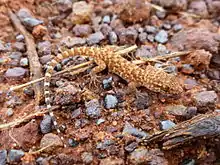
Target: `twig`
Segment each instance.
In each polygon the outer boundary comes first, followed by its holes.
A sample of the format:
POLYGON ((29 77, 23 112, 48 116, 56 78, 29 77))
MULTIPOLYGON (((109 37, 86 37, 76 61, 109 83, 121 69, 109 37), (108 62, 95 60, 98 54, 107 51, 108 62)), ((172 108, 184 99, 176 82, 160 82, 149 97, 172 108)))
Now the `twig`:
MULTIPOLYGON (((0 131, 3 130, 10 128, 12 128, 24 122, 26 122, 35 117, 35 116, 39 116, 44 114, 48 112, 48 110, 43 110, 45 111, 41 111, 33 113, 27 116, 25 116, 20 119, 18 119, 9 123, 3 124, 0 125, 0 131)), ((52 107, 52 110, 54 110, 58 108, 60 106, 56 106, 52 107)))
MULTIPOLYGON (((93 64, 94 61, 92 59, 91 61, 85 62, 81 64, 67 68, 64 70, 56 73, 51 76, 56 76, 66 72, 68 72, 72 70, 75 70, 81 68, 81 69, 75 72, 74 71, 72 75, 77 74, 83 72, 87 69, 90 68, 85 66, 93 64), (81 67, 86 67, 85 68, 83 68, 81 67)), ((44 77, 28 82, 27 83, 16 86, 10 88, 10 91, 14 91, 25 87, 41 81, 44 80, 45 77, 44 77)), ((127 53, 136 49, 138 47, 135 45, 132 46, 122 50, 117 51, 117 53, 122 54, 123 54, 127 53)))
MULTIPOLYGON (((27 50, 27 54, 29 61, 31 74, 32 76, 32 80, 34 80, 38 79, 43 76, 42 72, 42 68, 40 63, 36 49, 36 46, 33 37, 25 28, 21 23, 20 21, 14 13, 9 9, 8 11, 9 15, 10 18, 14 26, 20 33, 24 35, 25 39, 26 46, 27 50)), ((34 88, 36 103, 38 104, 42 98, 43 86, 39 84, 41 83, 36 83, 35 85, 34 83, 34 88)))

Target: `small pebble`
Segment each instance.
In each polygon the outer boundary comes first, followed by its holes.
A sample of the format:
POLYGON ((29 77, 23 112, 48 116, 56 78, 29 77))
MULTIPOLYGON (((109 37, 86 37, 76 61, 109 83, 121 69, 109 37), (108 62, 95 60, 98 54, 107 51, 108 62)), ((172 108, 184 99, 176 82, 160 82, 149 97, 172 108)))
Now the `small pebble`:
POLYGON ((82 109, 81 108, 77 108, 79 109, 76 109, 72 112, 71 116, 73 119, 79 117, 81 114, 82 113, 82 109))
POLYGON ((136 96, 135 105, 138 110, 143 109, 144 109, 148 108, 151 104, 151 99, 147 92, 143 92, 145 93, 136 94, 136 96))
POLYGON ((43 118, 43 119, 40 124, 40 128, 42 133, 45 134, 49 133, 50 131, 51 133, 52 127, 52 119, 50 115, 45 115, 43 118))
POLYGON ((40 41, 37 45, 38 53, 40 56, 48 55, 51 55, 51 42, 49 41, 43 41, 41 43, 40 41))
POLYGON ((197 81, 195 79, 191 79, 189 78, 184 80, 184 85, 185 89, 189 90, 198 85, 197 81))
POLYGON ((194 97, 194 99, 197 105, 199 106, 206 107, 212 105, 214 105, 216 102, 218 97, 215 91, 204 91, 197 93, 194 97))
POLYGON ((72 5, 73 1, 71 0, 60 0, 56 1, 56 6, 59 11, 63 13, 68 11, 72 9, 72 5))
POLYGON ((170 30, 171 29, 171 25, 167 23, 165 23, 164 25, 163 23, 163 28, 166 30, 170 30))
POLYGON ((138 37, 139 41, 143 43, 147 41, 147 33, 145 32, 141 33, 138 35, 138 37))
POLYGON ((73 29, 73 34, 74 32, 75 36, 80 37, 85 37, 91 34, 92 32, 92 27, 91 26, 87 24, 82 25, 76 24, 78 25, 75 25, 73 29))
POLYGON ((123 28, 118 30, 118 35, 120 43, 121 44, 125 45, 126 44, 135 44, 136 42, 137 36, 138 38, 138 33, 136 29, 134 27, 130 27, 128 28, 123 28))
POLYGON ((77 140, 72 139, 68 139, 68 143, 70 147, 75 147, 79 145, 79 142, 75 141, 77 140))
POLYGON ((86 39, 78 37, 71 37, 73 38, 69 37, 64 38, 61 42, 61 44, 69 48, 71 48, 75 46, 80 46, 85 44, 86 43, 86 39))
POLYGON ((101 25, 100 26, 100 30, 105 37, 107 37, 112 30, 111 26, 110 26, 107 24, 103 24, 101 25))
POLYGON ((25 38, 24 37, 22 34, 20 34, 16 36, 16 41, 19 42, 23 42, 25 38))
POLYGON ((185 161, 181 162, 181 165, 195 165, 196 163, 197 162, 193 159, 186 159, 188 160, 183 160, 185 161))
POLYGON ((177 32, 183 29, 183 26, 180 24, 176 24, 173 26, 173 30, 176 32, 177 32))
POLYGON ((155 39, 154 35, 148 35, 147 38, 150 42, 154 42, 154 37, 155 39))
POLYGON ((109 41, 111 45, 112 43, 112 45, 117 43, 118 39, 117 34, 113 31, 112 30, 109 34, 109 41))
POLYGON ((116 108, 118 104, 118 100, 116 96, 115 95, 107 94, 104 99, 104 105, 106 109, 112 109, 116 108))
POLYGON ((126 121, 123 129, 123 133, 124 135, 128 134, 139 138, 143 138, 148 136, 148 134, 143 131, 141 131, 138 129, 134 127, 128 122, 126 121))
POLYGON ((8 154, 9 162, 19 162, 22 156, 23 157, 24 156, 24 152, 21 150, 17 150, 13 149, 11 150, 10 150, 8 154))
POLYGON ((22 22, 27 29, 32 30, 34 30, 32 29, 36 26, 45 23, 43 21, 32 17, 31 18, 29 17, 25 18, 24 18, 22 22))
POLYGON ((8 117, 12 116, 13 114, 14 113, 12 108, 8 108, 6 113, 8 117))
POLYGON ((155 56, 156 54, 155 48, 151 46, 143 45, 139 48, 138 48, 136 52, 135 51, 135 56, 138 58, 151 58, 155 56))
POLYGON ((192 74, 194 71, 194 69, 192 65, 188 64, 183 64, 181 71, 182 72, 186 74, 192 74))
POLYGON ((157 28, 153 26, 146 25, 145 27, 145 31, 148 33, 156 34, 155 33, 157 32, 157 28))
POLYGON ((109 15, 105 15, 107 16, 104 16, 102 22, 105 23, 109 24, 111 20, 110 16, 109 15))
POLYGON ((166 46, 162 44, 158 44, 157 47, 157 51, 158 55, 164 55, 168 53, 169 52, 166 47, 166 46))
POLYGON ((41 57, 40 56, 40 60, 41 64, 45 65, 46 64, 50 61, 51 61, 52 57, 51 55, 45 55, 41 57))
POLYGON ((6 165, 7 159, 7 150, 0 150, 0 165, 6 165))
POLYGON ((27 87, 26 89, 25 87, 23 91, 24 93, 25 94, 32 97, 34 96, 34 92, 33 88, 31 88, 27 87))
POLYGON ((104 40, 105 37, 104 36, 102 33, 103 32, 95 32, 97 33, 90 34, 87 39, 88 46, 89 45, 99 44, 102 40, 104 40))
POLYGON ((167 42, 168 40, 168 34, 165 30, 161 30, 156 34, 155 39, 156 41, 163 44, 167 42))
POLYGON ((54 150, 54 148, 61 147, 63 147, 63 143, 59 136, 55 134, 51 133, 47 133, 49 134, 45 134, 42 138, 40 142, 40 148, 46 148, 45 151, 49 152, 54 150), (51 147, 48 147, 49 146, 51 147))
POLYGON ((96 123, 98 124, 96 125, 99 125, 104 122, 105 122, 105 119, 99 118, 101 119, 98 119, 96 123))
POLYGON ((102 142, 98 142, 96 148, 101 150, 105 150, 106 149, 110 146, 116 143, 115 142, 115 141, 111 139, 104 139, 104 141, 102 142))
POLYGON ((138 147, 138 143, 137 142, 133 142, 129 144, 130 145, 125 146, 125 150, 128 152, 132 152, 133 151, 138 147))
POLYGON ((0 39, 0 52, 6 52, 7 50, 7 49, 4 45, 0 39))
POLYGON ((91 164, 93 160, 93 156, 91 152, 83 152, 81 155, 82 161, 86 164, 91 164))
POLYGON ((161 126, 160 124, 161 127, 161 130, 166 130, 174 127, 176 124, 169 120, 164 120, 166 121, 162 121, 160 122, 161 126))
POLYGON ((11 59, 20 60, 22 56, 22 53, 20 52, 13 52, 9 54, 9 56, 11 59))
POLYGON ((104 90, 112 88, 112 84, 113 78, 111 77, 107 78, 109 79, 104 79, 102 83, 103 84, 103 88, 106 89, 104 90))
POLYGON ((85 103, 86 109, 86 115, 92 118, 96 118, 100 116, 101 114, 101 107, 98 100, 94 99, 90 101, 85 103))
POLYGON ((20 66, 27 67, 28 65, 28 61, 29 63, 28 58, 21 58, 20 62, 20 66))
POLYGON ((16 50, 20 52, 25 52, 25 44, 22 42, 15 42, 13 45, 13 46, 15 49, 16 50))
POLYGON ((22 80, 27 74, 27 70, 23 68, 19 67, 14 67, 16 68, 9 68, 5 73, 6 80, 7 79, 13 80, 11 79, 15 80, 22 80))
POLYGON ((164 19, 166 15, 166 12, 158 11, 157 9, 156 14, 156 16, 161 19, 164 19))

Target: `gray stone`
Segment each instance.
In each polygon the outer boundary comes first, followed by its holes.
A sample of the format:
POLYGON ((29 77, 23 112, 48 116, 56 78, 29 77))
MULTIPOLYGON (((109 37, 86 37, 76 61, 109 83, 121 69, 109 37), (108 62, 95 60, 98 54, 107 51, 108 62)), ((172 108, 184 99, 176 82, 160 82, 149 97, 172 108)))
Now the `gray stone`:
POLYGON ((206 107, 212 105, 214 105, 216 102, 218 97, 215 91, 203 91, 198 93, 197 93, 194 98, 197 105, 202 107, 206 107))
POLYGON ((158 44, 157 47, 157 51, 158 55, 164 55, 168 53, 169 52, 166 47, 166 46, 162 44, 158 44))
POLYGON ((106 89, 110 89, 112 87, 112 83, 113 79, 112 77, 107 78, 109 79, 104 79, 102 83, 103 84, 103 88, 106 89))
POLYGON ((79 142, 75 141, 77 140, 72 139, 68 139, 68 142, 69 146, 74 147, 78 146, 79 142))
POLYGON ((107 16, 104 16, 102 22, 105 23, 109 24, 111 20, 110 16, 109 15, 105 15, 107 16))
POLYGON ((133 151, 138 147, 138 143, 137 142, 133 142, 129 144, 130 145, 125 146, 125 150, 128 152, 132 152, 133 151))
POLYGON ((14 67, 16 68, 9 68, 6 72, 4 76, 6 77, 6 79, 21 80, 27 75, 27 70, 23 68, 19 67, 14 67))
POLYGON ((183 29, 183 26, 180 24, 176 24, 173 26, 173 30, 176 32, 177 32, 183 29))
POLYGON ((174 127, 176 124, 169 120, 165 120, 160 122, 161 126, 162 131, 163 130, 166 130, 174 127))
POLYGON ((88 46, 89 45, 99 44, 101 41, 105 39, 104 34, 103 36, 102 32, 95 32, 97 33, 90 34, 87 39, 88 46))
POLYGON ((80 116, 82 112, 82 109, 81 108, 77 108, 79 109, 75 109, 72 113, 71 116, 72 118, 76 118, 80 116))
POLYGON ((163 28, 167 30, 170 30, 171 28, 171 24, 165 23, 164 25, 163 23, 163 28))
POLYGON ((32 17, 33 18, 28 17, 26 18, 24 18, 22 22, 26 28, 31 30, 32 29, 36 26, 45 23, 43 21, 32 17))
POLYGON ((127 28, 123 28, 118 30, 118 35, 120 44, 135 44, 136 42, 137 36, 138 38, 138 33, 136 29, 134 27, 131 27, 127 28))
POLYGON ((92 118, 98 118, 101 114, 101 107, 98 100, 94 99, 90 101, 85 103, 86 109, 86 115, 92 118))
POLYGON ((118 104, 118 100, 116 96, 115 95, 107 94, 104 99, 104 105, 106 109, 111 109, 116 108, 118 104))
POLYGON ((143 43, 145 43, 147 40, 147 33, 145 32, 141 33, 138 35, 138 37, 139 41, 143 43))
POLYGON ((160 11, 157 10, 156 12, 156 16, 161 19, 164 19, 166 15, 166 12, 160 11))
POLYGON ((163 44, 167 42, 168 40, 168 34, 165 30, 161 30, 156 34, 155 39, 156 41, 163 44))
POLYGON ((29 63, 28 58, 21 58, 20 62, 20 66, 27 67, 29 63))
POLYGON ((17 43, 18 42, 23 42, 25 38, 24 37, 22 34, 20 34, 16 36, 17 43))
POLYGON ((7 159, 7 150, 0 150, 0 165, 6 165, 7 159))
POLYGON ((45 148, 49 146, 51 146, 44 151, 48 151, 49 152, 54 150, 54 148, 57 148, 62 146, 63 148, 63 143, 59 136, 52 133, 47 133, 49 134, 45 134, 42 138, 40 142, 40 148, 44 148, 45 146, 45 148))
POLYGON ((77 24, 78 25, 75 25, 73 29, 73 34, 74 32, 75 36, 79 37, 83 37, 87 36, 92 33, 92 27, 88 24, 81 25, 77 24))
POLYGON ((105 119, 99 118, 101 119, 98 119, 96 123, 98 124, 96 125, 99 125, 104 122, 105 122, 105 119))
POLYGON ((112 28, 107 24, 104 24, 100 25, 100 30, 105 37, 107 37, 112 30, 112 28))
POLYGON ((143 109, 144 109, 148 108, 151 104, 151 99, 147 92, 143 92, 145 93, 137 93, 136 96, 135 105, 138 110, 143 109))
POLYGON ((109 40, 110 44, 116 44, 118 40, 117 34, 113 31, 112 30, 109 34, 109 40))
POLYGON ((57 0, 56 3, 57 8, 60 12, 64 13, 62 12, 66 12, 72 9, 72 5, 73 1, 71 0, 57 0))
POLYGON ((154 35, 148 35, 147 38, 150 42, 154 42, 154 37, 155 39, 154 35))
POLYGON ((43 65, 49 63, 47 62, 51 61, 52 57, 51 55, 45 55, 41 57, 40 58, 41 65, 42 63, 43 65))
POLYGON ((51 133, 52 127, 52 119, 50 115, 45 115, 43 118, 43 119, 40 124, 40 128, 42 133, 45 134, 49 133, 50 131, 51 133))
POLYGON ((141 131, 138 129, 133 127, 130 123, 126 121, 125 124, 124 128, 123 129, 123 133, 124 135, 128 134, 139 138, 144 138, 148 136, 148 134, 143 131, 141 131))
POLYGON ((145 27, 145 31, 148 33, 153 33, 154 35, 157 31, 157 28, 153 26, 146 25, 145 27))
POLYGON ((13 45, 13 46, 17 51, 21 52, 25 52, 25 44, 22 42, 15 42, 13 45))
POLYGON ((10 116, 9 117, 13 115, 13 113, 14 113, 12 108, 8 108, 6 114, 8 115, 6 116, 10 116))
POLYGON ((32 15, 30 10, 26 8, 21 8, 17 13, 17 15, 22 22, 24 19, 30 17, 28 18, 32 18, 32 15))
POLYGON ((47 41, 42 41, 44 42, 39 42, 37 45, 38 53, 40 56, 49 55, 51 55, 51 42, 47 41))
POLYGON ((9 56, 11 59, 20 60, 22 56, 22 53, 20 52, 12 52, 9 56))
POLYGON ((139 47, 135 53, 135 56, 138 58, 151 58, 155 56, 156 55, 156 51, 155 51, 154 47, 145 45, 142 45, 140 48, 139 47))
POLYGON ((22 156, 23 157, 24 156, 24 152, 21 150, 17 150, 13 149, 9 151, 8 155, 9 159, 9 162, 19 162, 22 156))
POLYGON ((102 142, 98 142, 96 148, 101 150, 105 150, 106 149, 110 146, 116 143, 115 142, 115 141, 111 139, 104 139, 104 141, 102 142))

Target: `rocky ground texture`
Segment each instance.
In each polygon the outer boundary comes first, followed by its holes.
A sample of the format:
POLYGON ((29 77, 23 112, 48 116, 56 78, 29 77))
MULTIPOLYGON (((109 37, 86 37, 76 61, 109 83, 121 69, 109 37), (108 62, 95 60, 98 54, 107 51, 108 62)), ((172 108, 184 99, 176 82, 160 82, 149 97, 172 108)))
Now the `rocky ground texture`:
MULTIPOLYGON (((36 164, 40 165, 53 164, 66 165, 79 164, 121 165, 126 164, 175 165, 179 164, 186 165, 200 164, 205 165, 220 164, 220 144, 219 139, 220 131, 220 83, 220 1, 216 0, 102 0, 90 1, 62 0, 8 0, 0 2, 0 154, 0 165, 11 164, 36 164), (62 148, 62 142, 53 125, 51 117, 40 113, 46 107, 43 99, 36 103, 36 88, 32 85, 13 91, 9 91, 10 87, 19 85, 31 81, 33 74, 30 68, 33 62, 28 50, 30 44, 22 33, 11 23, 10 10, 14 13, 32 37, 40 66, 40 72, 44 75, 47 64, 60 50, 80 46, 103 46, 107 45, 122 46, 128 46, 137 45, 138 49, 124 56, 127 60, 145 60, 162 58, 171 53, 190 51, 186 54, 163 60, 155 60, 139 66, 143 68, 147 65, 152 65, 176 76, 184 88, 184 92, 177 98, 152 92, 144 88, 138 88, 134 94, 127 94, 128 87, 127 82, 118 76, 106 70, 98 74, 98 81, 96 85, 89 85, 89 75, 90 69, 76 75, 71 72, 58 75, 52 79, 51 89, 54 111, 59 127, 68 147, 62 148), (142 139, 152 139, 151 137, 160 131, 165 132, 170 130, 174 132, 153 143, 144 143, 142 139), (8 125, 16 121, 25 119, 29 115, 33 115, 29 119, 16 125, 8 125)), ((54 70, 58 72, 70 66, 85 63, 88 59, 78 56, 63 60, 54 70)), ((42 83, 37 84, 43 88, 42 83)))

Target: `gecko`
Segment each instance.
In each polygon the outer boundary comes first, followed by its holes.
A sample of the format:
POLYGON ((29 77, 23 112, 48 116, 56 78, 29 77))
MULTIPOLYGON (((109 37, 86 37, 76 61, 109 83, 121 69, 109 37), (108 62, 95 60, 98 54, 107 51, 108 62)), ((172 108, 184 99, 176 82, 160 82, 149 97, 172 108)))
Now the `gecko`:
MULTIPOLYGON (((138 86, 142 86, 154 92, 173 94, 179 94, 183 92, 183 89, 175 76, 167 73, 161 69, 158 69, 150 65, 143 69, 122 57, 121 55, 108 48, 102 47, 89 47, 83 46, 81 47, 72 48, 64 51, 53 58, 48 64, 45 75, 44 84, 44 93, 46 106, 49 111, 49 115, 51 116, 53 123, 58 133, 61 133, 58 127, 53 113, 51 109, 50 96, 50 92, 49 88, 51 79, 55 66, 59 63, 64 59, 74 56, 78 55, 91 57, 97 65, 91 71, 91 75, 95 75, 103 70, 107 67, 109 71, 119 76, 124 79, 129 83, 135 84, 138 86)), ((61 137, 61 140, 64 141, 64 137, 61 137)))

